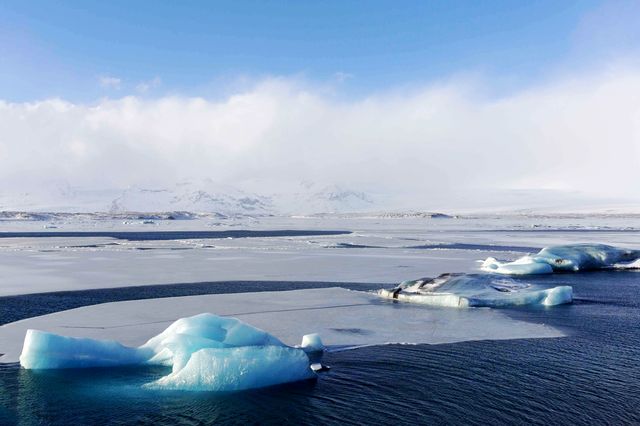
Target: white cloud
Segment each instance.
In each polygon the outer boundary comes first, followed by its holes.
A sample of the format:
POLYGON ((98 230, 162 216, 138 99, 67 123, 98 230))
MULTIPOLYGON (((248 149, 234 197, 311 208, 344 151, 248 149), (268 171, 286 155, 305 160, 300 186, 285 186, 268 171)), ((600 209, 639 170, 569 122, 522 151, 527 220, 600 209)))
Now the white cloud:
POLYGON ((339 82, 337 83, 342 83, 355 77, 354 76, 353 74, 340 71, 335 73, 334 73, 333 77, 335 81, 339 82))
POLYGON ((119 90, 121 87, 122 80, 120 78, 109 76, 103 76, 99 77, 99 82, 101 87, 106 88, 119 90))
POLYGON ((140 93, 146 93, 150 90, 156 88, 160 86, 162 82, 160 78, 160 77, 157 77, 157 76, 150 80, 141 82, 137 85, 136 86, 136 90, 140 93))
POLYGON ((395 194, 420 202, 432 200, 450 201, 458 189, 478 194, 510 188, 542 189, 557 188, 600 196, 640 197, 640 83, 640 72, 633 69, 620 69, 563 79, 496 99, 480 98, 472 85, 451 82, 406 92, 382 93, 354 101, 336 100, 319 90, 286 80, 266 80, 252 89, 219 101, 175 96, 149 100, 133 97, 101 100, 92 105, 76 104, 56 99, 27 103, 0 103, 0 179, 8 186, 45 182, 54 177, 78 186, 99 187, 124 187, 132 184, 157 185, 173 183, 185 178, 211 178, 217 181, 276 191, 291 183, 306 180, 395 194))

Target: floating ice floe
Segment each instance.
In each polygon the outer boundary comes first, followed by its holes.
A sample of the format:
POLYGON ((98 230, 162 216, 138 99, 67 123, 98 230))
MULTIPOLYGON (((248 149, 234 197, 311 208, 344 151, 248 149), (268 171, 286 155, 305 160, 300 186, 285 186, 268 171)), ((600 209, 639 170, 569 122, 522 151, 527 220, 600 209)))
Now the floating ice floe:
POLYGON ((324 348, 318 335, 304 336, 301 347, 290 347, 271 335, 234 318, 221 317, 210 314, 201 314, 177 320, 163 332, 137 348, 128 347, 114 341, 67 337, 35 330, 27 330, 20 360, 21 367, 28 369, 47 369, 105 367, 132 365, 163 365, 172 367, 172 373, 146 385, 152 388, 189 390, 236 391, 316 378, 308 354, 321 352, 324 348))
POLYGON ((505 307, 529 305, 551 306, 572 302, 572 286, 561 286, 550 288, 545 288, 525 283, 517 282, 508 278, 499 278, 486 274, 444 274, 436 278, 425 278, 404 282, 392 290, 378 290, 379 295, 385 298, 436 306, 451 307, 505 307))
POLYGON ((640 250, 623 249, 603 244, 572 244, 546 247, 536 254, 525 256, 511 262, 502 262, 492 257, 486 259, 482 264, 481 269, 490 272, 507 275, 518 275, 545 274, 568 271, 575 272, 579 271, 614 267, 621 264, 628 264, 640 260, 640 250))

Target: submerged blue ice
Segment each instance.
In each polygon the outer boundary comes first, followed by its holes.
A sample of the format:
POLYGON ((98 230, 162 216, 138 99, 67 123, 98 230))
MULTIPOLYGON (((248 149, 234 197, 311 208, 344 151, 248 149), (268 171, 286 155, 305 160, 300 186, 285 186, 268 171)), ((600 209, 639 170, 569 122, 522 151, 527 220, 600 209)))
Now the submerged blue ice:
POLYGON ((132 348, 113 341, 66 337, 35 330, 27 330, 20 360, 21 367, 28 369, 48 369, 102 367, 130 365, 163 365, 173 367, 170 374, 146 385, 152 388, 190 390, 236 391, 310 379, 316 376, 310 367, 310 361, 307 352, 323 351, 322 343, 316 334, 303 337, 303 348, 289 347, 273 336, 234 318, 225 318, 210 314, 201 314, 192 317, 179 319, 169 326, 166 330, 138 348, 132 348))
POLYGON ((603 244, 574 244, 572 245, 562 245, 546 247, 536 254, 525 256, 511 262, 502 262, 490 257, 484 261, 481 268, 486 271, 506 275, 518 275, 547 274, 555 272, 572 272, 613 267, 622 264, 628 264, 640 259, 640 250, 623 249, 603 244))
POLYGON ((444 274, 434 279, 426 278, 404 282, 392 290, 379 290, 378 294, 383 297, 398 300, 435 306, 454 307, 505 307, 531 305, 550 306, 568 303, 572 303, 572 286, 561 286, 550 288, 544 288, 506 278, 497 278, 489 274, 444 274))

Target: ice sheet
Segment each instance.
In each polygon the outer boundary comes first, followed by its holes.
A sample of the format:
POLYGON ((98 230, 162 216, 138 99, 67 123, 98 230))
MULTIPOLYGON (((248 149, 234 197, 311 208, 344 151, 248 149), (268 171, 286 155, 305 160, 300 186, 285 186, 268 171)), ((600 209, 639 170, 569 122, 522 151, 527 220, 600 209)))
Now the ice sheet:
MULTIPOLYGON (((376 236, 325 236, 321 237, 262 238, 222 240, 157 241, 151 242, 115 242, 108 239, 81 239, 43 238, 0 240, 0 296, 56 291, 194 282, 244 280, 279 281, 399 282, 408 275, 437 274, 447 271, 463 271, 475 269, 478 252, 459 250, 438 250, 432 251, 398 248, 343 250, 326 247, 344 240, 384 240, 376 236)), ((406 241, 392 239, 385 242, 395 245, 411 243, 406 241)))
MULTIPOLYGON (((132 224, 74 216, 55 223, 58 228, 51 231, 127 230, 144 231, 252 229, 257 230, 282 229, 347 229, 354 234, 329 236, 149 241, 126 241, 107 238, 24 238, 0 239, 0 296, 57 291, 195 282, 239 280, 282 281, 311 281, 389 283, 400 282, 408 277, 435 276, 447 272, 476 272, 478 258, 495 257, 510 261, 520 257, 524 248, 581 242, 605 242, 623 247, 632 246, 638 239, 638 233, 628 228, 638 222, 632 218, 609 218, 479 217, 449 219, 387 218, 314 217, 306 218, 239 218, 219 224, 207 219, 160 221, 153 225, 132 224)), ((26 221, 0 221, 0 231, 42 231, 42 222, 26 221)))
POLYGON ((205 312, 235 317, 250 324, 255 324, 288 345, 298 345, 302 335, 318 333, 329 350, 389 343, 417 343, 436 344, 475 340, 556 337, 564 336, 560 330, 543 325, 514 320, 499 311, 484 309, 464 310, 428 307, 384 300, 374 294, 335 288, 321 289, 180 297, 110 303, 85 307, 15 322, 0 327, 0 353, 4 353, 0 362, 17 362, 27 329, 35 329, 71 337, 114 340, 124 345, 134 347, 141 346, 151 337, 160 333, 176 319, 205 312))

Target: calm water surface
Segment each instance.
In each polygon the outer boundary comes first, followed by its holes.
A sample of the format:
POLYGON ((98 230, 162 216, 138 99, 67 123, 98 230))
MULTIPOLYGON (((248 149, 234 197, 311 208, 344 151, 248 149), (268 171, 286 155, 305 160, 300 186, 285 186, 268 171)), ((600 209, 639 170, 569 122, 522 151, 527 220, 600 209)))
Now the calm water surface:
POLYGON ((15 365, 0 367, 0 424, 186 424, 410 424, 640 424, 640 273, 636 271, 607 271, 600 272, 547 276, 528 281, 573 285, 576 301, 571 305, 542 309, 516 309, 503 311, 518 319, 547 323, 563 329, 570 335, 564 338, 473 342, 434 346, 382 346, 327 354, 324 361, 333 367, 316 381, 247 392, 226 394, 142 390, 141 385, 167 373, 163 368, 132 368, 42 372, 24 371, 15 365))

